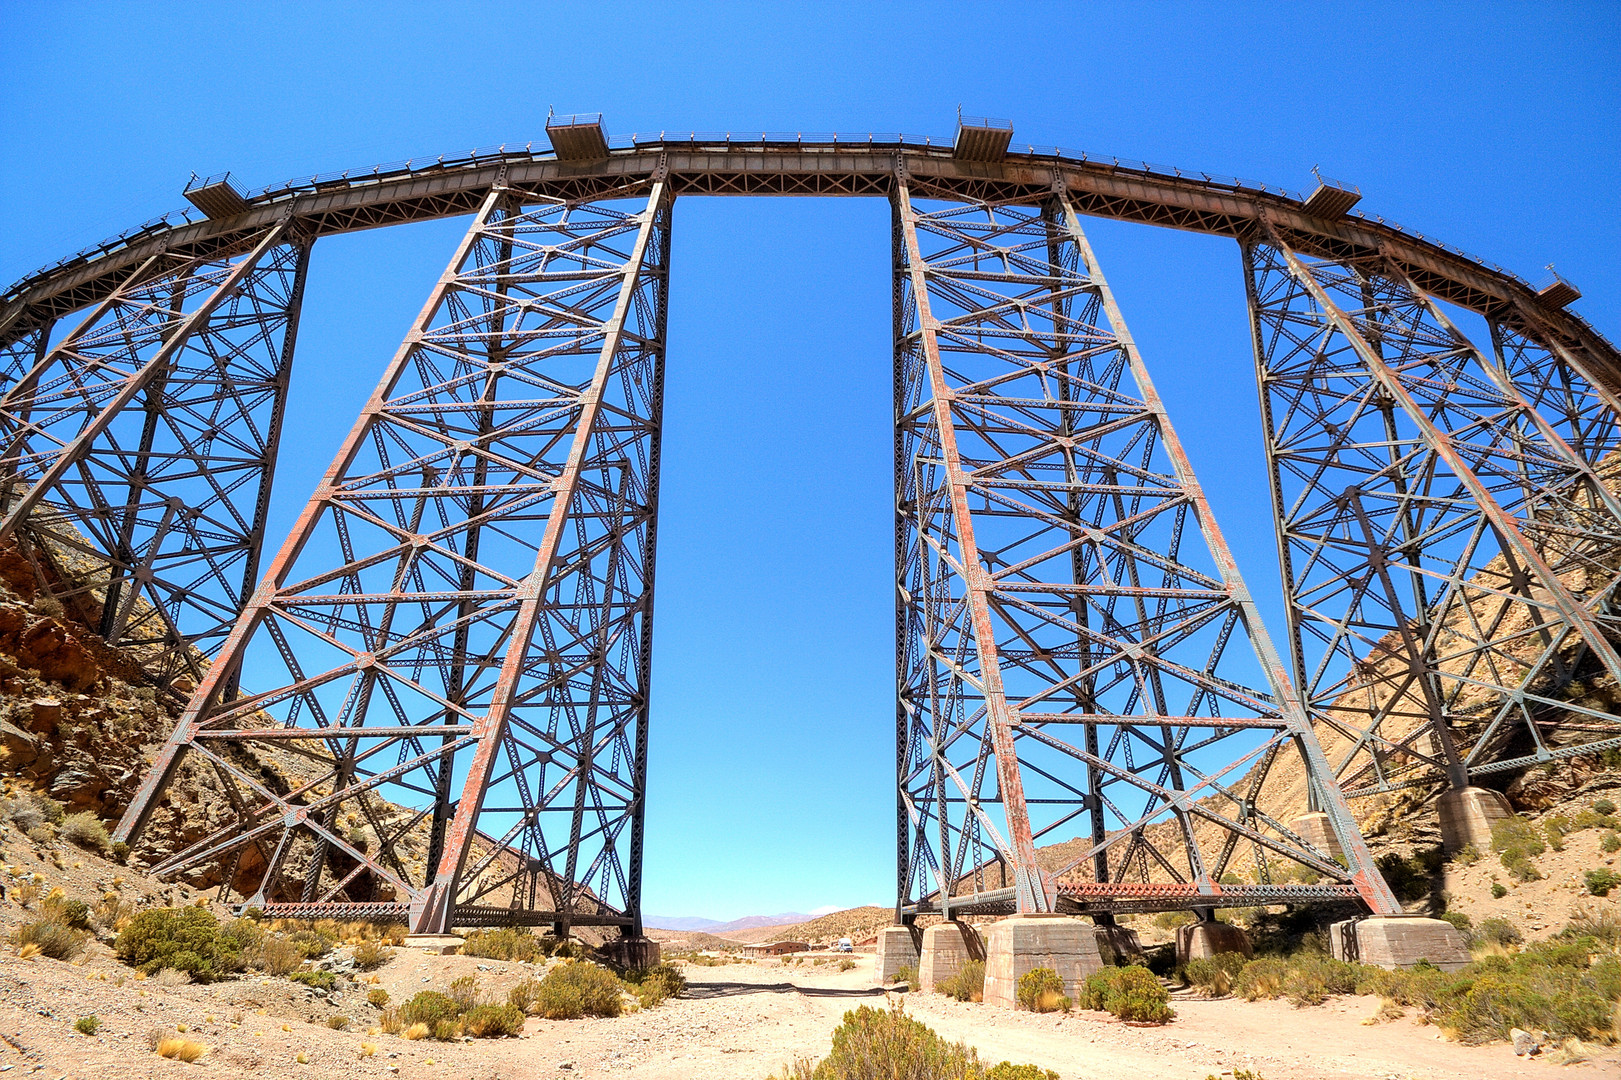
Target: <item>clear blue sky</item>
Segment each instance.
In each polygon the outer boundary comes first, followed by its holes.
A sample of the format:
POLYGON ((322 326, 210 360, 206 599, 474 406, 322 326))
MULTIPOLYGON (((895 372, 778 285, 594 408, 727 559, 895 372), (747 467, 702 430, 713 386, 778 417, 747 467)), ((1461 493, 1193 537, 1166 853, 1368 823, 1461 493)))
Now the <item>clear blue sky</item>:
MULTIPOLYGON (((0 143, 0 279, 6 280, 177 205, 188 173, 230 169, 246 184, 494 144, 542 141, 546 109, 604 111, 610 131, 705 130, 897 131, 950 136, 955 108, 1013 119, 1018 139, 1306 187, 1311 165, 1362 187, 1364 207, 1534 278, 1550 260, 1587 294, 1576 307, 1613 339, 1621 329, 1621 5, 1593 4, 684 4, 139 4, 0 2, 0 143)), ((676 209, 644 907, 651 912, 717 917, 893 900, 888 208, 882 201, 685 200, 676 209)), ((1088 230, 1250 581, 1281 625, 1237 249, 1229 242, 1099 221, 1088 230)), ((321 241, 315 250, 272 532, 279 541, 443 264, 463 225, 443 222, 321 241)))

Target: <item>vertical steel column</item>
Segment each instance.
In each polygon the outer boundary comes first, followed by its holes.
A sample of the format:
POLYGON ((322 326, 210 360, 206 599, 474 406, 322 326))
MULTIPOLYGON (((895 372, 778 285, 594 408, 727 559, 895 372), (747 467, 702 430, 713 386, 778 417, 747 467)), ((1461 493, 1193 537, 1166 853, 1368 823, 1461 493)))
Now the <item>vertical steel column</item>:
POLYGON ((415 323, 119 826, 119 837, 137 839, 183 757, 196 754, 237 785, 240 808, 225 826, 163 863, 160 873, 206 864, 253 867, 238 887, 269 912, 408 918, 415 929, 438 929, 457 919, 612 925, 633 933, 639 923, 639 860, 646 743, 648 662, 670 199, 663 180, 632 179, 606 199, 647 200, 635 212, 497 186, 485 201, 415 323), (275 772, 300 759, 281 790, 239 766, 243 750, 275 772), (237 671, 248 685, 234 702, 222 693, 237 671))
POLYGON ((1618 679, 1611 600, 1620 584, 1615 558, 1621 506, 1565 432, 1601 429, 1609 422, 1562 418, 1545 392, 1539 408, 1520 393, 1524 378, 1476 351, 1429 296, 1383 259, 1306 263, 1275 231, 1245 246, 1245 260, 1291 628, 1306 695, 1349 792, 1359 794, 1428 782, 1442 772, 1456 788, 1476 775, 1620 745, 1621 721, 1566 687, 1588 676, 1618 679))
POLYGON ((898 672, 902 918, 935 911, 1063 910, 1090 914, 1357 897, 1378 913, 1397 909, 1343 803, 1278 654, 1272 647, 1063 189, 1042 209, 991 200, 972 201, 908 175, 902 161, 896 180, 898 672), (1274 766, 1286 750, 1297 757, 1306 786, 1328 813, 1351 869, 1303 841, 1282 819, 1295 810, 1274 766), (1254 854, 1253 882, 1236 878, 1238 845, 1254 854), (989 872, 1006 864, 1014 887, 998 886, 989 872), (1258 666, 1266 690, 1245 685, 1258 666))

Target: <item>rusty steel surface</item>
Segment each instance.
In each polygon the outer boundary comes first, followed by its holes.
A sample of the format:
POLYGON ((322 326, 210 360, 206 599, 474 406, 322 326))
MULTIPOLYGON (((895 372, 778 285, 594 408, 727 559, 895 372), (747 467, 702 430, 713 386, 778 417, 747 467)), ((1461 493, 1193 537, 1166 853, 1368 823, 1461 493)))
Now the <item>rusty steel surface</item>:
POLYGON ((682 195, 886 197, 894 208, 897 913, 1115 913, 1317 902, 1399 910, 1356 828, 1345 794, 1454 782, 1621 745, 1603 690, 1617 685, 1621 355, 1584 321, 1510 273, 1353 209, 1352 189, 1313 201, 1265 185, 1004 143, 1006 123, 964 119, 955 142, 896 136, 607 136, 597 116, 558 119, 570 153, 499 150, 303 180, 255 192, 195 180, 211 218, 159 219, 29 276, 0 295, 0 539, 14 537, 47 585, 114 643, 138 649, 156 684, 190 700, 115 831, 135 845, 185 762, 217 779, 222 825, 155 868, 166 875, 213 869, 225 898, 291 917, 401 918, 422 933, 475 925, 608 926, 639 935, 665 314, 672 205, 682 195), (1289 616, 1287 659, 1274 647, 1081 226, 1090 215, 1233 237, 1243 250, 1289 616), (473 221, 317 489, 258 581, 263 533, 310 249, 318 236, 470 213, 473 221), (1335 850, 1315 848, 1287 818, 1278 776, 1304 776, 1310 807, 1325 814, 1335 850), (1438 300, 1481 314, 1491 340, 1470 343, 1438 300), (244 767, 249 750, 277 776, 244 767))

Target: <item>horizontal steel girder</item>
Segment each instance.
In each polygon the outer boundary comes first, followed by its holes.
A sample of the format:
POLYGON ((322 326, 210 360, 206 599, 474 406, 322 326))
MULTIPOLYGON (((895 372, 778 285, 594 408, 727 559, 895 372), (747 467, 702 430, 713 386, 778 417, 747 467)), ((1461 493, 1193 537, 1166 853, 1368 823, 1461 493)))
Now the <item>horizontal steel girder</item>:
POLYGON ((898 754, 901 838, 899 911, 972 909, 1007 895, 1019 912, 1053 910, 1067 887, 1161 891, 1173 907, 1196 895, 1216 907, 1222 881, 1244 868, 1281 895, 1316 896, 1303 878, 1326 878, 1377 911, 1397 910, 1329 774, 1328 766, 1087 243, 1070 198, 1059 190, 1039 209, 990 200, 970 202, 902 172, 895 195, 898 754), (1268 778, 1281 753, 1296 756, 1350 866, 1310 846, 1279 816, 1287 798, 1268 778), (1066 845, 1049 866, 1038 861, 1037 843, 1066 845), (1258 665, 1265 689, 1250 687, 1245 665, 1258 665))

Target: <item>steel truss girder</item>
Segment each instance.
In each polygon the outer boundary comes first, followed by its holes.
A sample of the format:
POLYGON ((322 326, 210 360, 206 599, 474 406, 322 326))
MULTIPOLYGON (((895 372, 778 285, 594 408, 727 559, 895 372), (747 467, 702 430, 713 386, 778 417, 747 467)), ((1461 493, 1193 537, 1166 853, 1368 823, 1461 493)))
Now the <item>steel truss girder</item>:
POLYGON ((284 220, 248 238, 239 250, 210 260, 152 257, 47 352, 45 328, 34 332, 36 363, 13 367, 0 408, 0 483, 5 484, 0 539, 15 538, 41 567, 41 583, 99 630, 106 642, 131 649, 160 688, 183 676, 195 681, 235 620, 257 574, 310 247, 291 221, 284 220))
POLYGON ((1035 209, 934 188, 900 167, 894 195, 897 627, 898 912, 1120 910, 1218 906, 1241 844, 1272 901, 1321 899, 1336 886, 1380 913, 1397 909, 1341 798, 1309 725, 1098 267, 1068 195, 1059 189, 1035 209), (1313 796, 1328 815, 1350 868, 1312 847, 1277 817, 1285 805, 1266 781, 1281 753, 1299 754, 1313 796), (1274 882, 1284 865, 1330 886, 1274 882), (1034 845, 1067 841, 1056 862, 1043 866, 1034 845))
POLYGON ((356 904, 390 906, 421 932, 494 917, 640 928, 640 864, 670 205, 666 183, 632 181, 611 195, 637 205, 552 199, 500 183, 486 195, 450 263, 115 832, 134 843, 185 755, 204 761, 230 780, 237 809, 224 827, 165 861, 163 873, 209 864, 258 867, 245 883, 224 880, 270 910, 346 910, 356 904), (234 765, 233 745, 274 761, 288 788, 281 791, 234 765), (220 691, 240 671, 251 691, 233 702, 220 691))
POLYGON ((1291 249, 1287 232, 1271 225, 1243 246, 1258 377, 1296 676, 1343 787, 1353 796, 1445 781, 1460 788, 1473 777, 1621 744, 1621 719, 1580 691, 1594 679, 1621 686, 1614 607, 1621 580, 1621 507, 1603 473, 1612 472, 1617 423, 1613 400, 1562 348, 1541 346, 1512 325, 1494 324, 1494 352, 1482 354, 1403 268, 1377 255, 1341 260, 1310 259, 1291 249))

